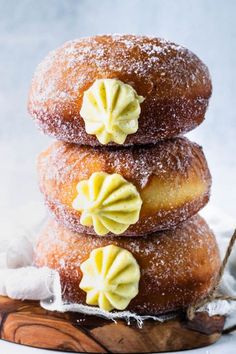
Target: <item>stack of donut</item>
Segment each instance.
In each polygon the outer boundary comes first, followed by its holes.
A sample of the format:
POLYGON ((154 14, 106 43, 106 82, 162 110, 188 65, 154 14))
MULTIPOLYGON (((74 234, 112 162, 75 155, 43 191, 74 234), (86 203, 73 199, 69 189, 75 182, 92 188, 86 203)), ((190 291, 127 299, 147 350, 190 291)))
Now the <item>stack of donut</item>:
POLYGON ((38 67, 34 76, 29 96, 29 111, 41 130, 57 139, 49 148, 40 154, 38 161, 39 184, 52 217, 40 233, 35 254, 35 265, 56 269, 60 274, 64 301, 97 307, 106 311, 118 311, 127 310, 140 314, 158 314, 185 309, 208 295, 215 283, 220 265, 219 253, 214 235, 206 223, 197 213, 209 200, 211 176, 201 147, 182 136, 203 122, 212 88, 208 69, 195 54, 183 47, 161 39, 127 35, 105 35, 70 41, 49 54, 38 67))

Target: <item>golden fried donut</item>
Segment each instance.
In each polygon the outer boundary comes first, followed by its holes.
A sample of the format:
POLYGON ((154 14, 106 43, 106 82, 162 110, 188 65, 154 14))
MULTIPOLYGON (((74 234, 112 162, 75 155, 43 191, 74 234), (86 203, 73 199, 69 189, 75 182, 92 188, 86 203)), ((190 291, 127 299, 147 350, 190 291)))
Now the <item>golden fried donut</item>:
POLYGON ((207 295, 214 284, 220 267, 220 259, 215 237, 204 220, 200 216, 196 215, 174 229, 160 232, 147 237, 138 238, 110 237, 95 237, 88 235, 73 233, 56 222, 51 220, 41 232, 35 251, 35 264, 39 267, 46 266, 59 271, 62 284, 64 300, 76 303, 86 304, 86 292, 79 287, 82 279, 81 265, 86 261, 93 250, 109 245, 114 245, 128 250, 136 260, 140 268, 140 277, 138 293, 131 301, 126 309, 141 314, 157 314, 184 308, 194 303, 207 295))
MULTIPOLYGON (((40 188, 45 197, 46 203, 51 211, 61 223, 76 232, 90 234, 121 234, 125 236, 138 236, 173 227, 197 213, 208 202, 211 183, 211 176, 202 149, 196 144, 191 142, 186 138, 178 138, 162 141, 157 144, 144 147, 140 146, 114 148, 110 147, 95 147, 81 146, 60 142, 55 142, 45 151, 41 153, 38 159, 38 171, 40 188), (84 195, 79 194, 78 189, 85 188, 87 192, 88 185, 95 176, 99 175, 117 177, 125 183, 125 187, 130 188, 127 198, 122 193, 122 203, 118 203, 120 209, 110 203, 114 210, 111 219, 122 223, 125 218, 129 217, 128 213, 132 211, 132 219, 127 228, 117 230, 113 222, 110 232, 96 232, 96 223, 87 222, 87 211, 76 207, 76 202, 89 203, 84 195), (131 202, 135 202, 135 206, 130 207, 130 194, 133 198, 131 202)), ((93 212, 101 212, 101 217, 104 216, 103 203, 101 207, 93 212)), ((106 214, 101 221, 106 227, 108 218, 106 214)), ((114 195, 109 191, 105 198, 110 200, 114 195)))
MULTIPOLYGON (((124 35, 103 35, 66 42, 63 46, 51 52, 38 67, 34 76, 30 90, 28 108, 38 125, 45 133, 53 136, 63 141, 87 145, 101 145, 98 139, 88 127, 90 134, 86 133, 82 107, 84 94, 97 80, 106 79, 115 79, 135 90, 134 94, 139 101, 141 111, 136 128, 129 130, 127 137, 117 143, 127 145, 156 143, 158 140, 173 137, 191 130, 200 124, 204 118, 212 88, 209 73, 207 68, 198 57, 186 48, 158 38, 149 38, 144 36, 124 35)), ((116 143, 116 139, 112 141, 104 139, 111 145, 116 143)))

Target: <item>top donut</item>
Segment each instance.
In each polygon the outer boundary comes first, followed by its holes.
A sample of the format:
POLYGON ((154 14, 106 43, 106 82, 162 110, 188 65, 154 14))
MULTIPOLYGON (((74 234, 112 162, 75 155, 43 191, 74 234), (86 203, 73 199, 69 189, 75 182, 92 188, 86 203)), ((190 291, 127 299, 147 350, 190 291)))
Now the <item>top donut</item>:
POLYGON ((51 52, 39 65, 34 75, 30 91, 28 107, 31 114, 39 126, 45 133, 53 136, 60 140, 85 145, 119 145, 146 144, 155 143, 160 140, 188 132, 197 126, 203 121, 212 89, 210 76, 207 68, 197 56, 187 49, 183 47, 162 39, 130 35, 102 35, 67 42, 61 47, 51 52))

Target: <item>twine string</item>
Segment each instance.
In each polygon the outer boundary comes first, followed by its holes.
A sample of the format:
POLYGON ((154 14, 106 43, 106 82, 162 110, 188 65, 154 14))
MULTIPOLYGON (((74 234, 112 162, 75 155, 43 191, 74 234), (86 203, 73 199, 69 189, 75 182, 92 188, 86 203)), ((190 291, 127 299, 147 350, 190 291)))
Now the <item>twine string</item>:
POLYGON ((236 301, 236 297, 231 296, 227 295, 222 295, 218 294, 218 289, 224 273, 227 264, 230 256, 232 252, 234 245, 236 241, 236 228, 231 238, 226 251, 224 258, 222 262, 214 285, 210 293, 206 297, 195 304, 188 307, 187 312, 187 317, 190 321, 191 320, 195 317, 195 313, 196 313, 198 309, 210 302, 214 301, 215 300, 221 300, 236 301))

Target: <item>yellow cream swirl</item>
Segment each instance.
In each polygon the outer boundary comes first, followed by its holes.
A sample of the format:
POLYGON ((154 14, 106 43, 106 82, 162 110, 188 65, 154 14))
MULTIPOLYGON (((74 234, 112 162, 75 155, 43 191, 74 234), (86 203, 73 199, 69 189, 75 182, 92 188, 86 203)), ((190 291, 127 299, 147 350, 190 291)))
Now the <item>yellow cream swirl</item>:
POLYGON ((87 260, 81 264, 81 269, 83 276, 79 286, 84 291, 87 293, 86 298, 86 303, 89 305, 94 305, 106 311, 111 311, 112 309, 123 310, 127 307, 130 302, 138 293, 138 289, 140 277, 140 271, 139 266, 135 258, 128 250, 113 245, 109 245, 105 247, 94 249, 87 260))
POLYGON ((117 79, 97 79, 89 89, 84 92, 82 107, 80 113, 85 123, 85 129, 88 134, 95 135, 101 144, 107 144, 110 142, 114 142, 118 144, 124 144, 127 135, 137 132, 138 128, 138 120, 141 111, 140 104, 145 99, 141 96, 138 96, 137 92, 129 85, 117 79))
POLYGON ((93 226, 95 231, 99 235, 105 235, 110 232, 118 235, 123 233, 131 224, 135 224, 139 219, 139 217, 142 201, 138 191, 134 185, 126 180, 120 174, 110 174, 103 172, 96 172, 91 175, 89 179, 81 181, 77 184, 77 190, 78 194, 72 204, 73 208, 81 212, 80 223, 85 226, 93 226))

